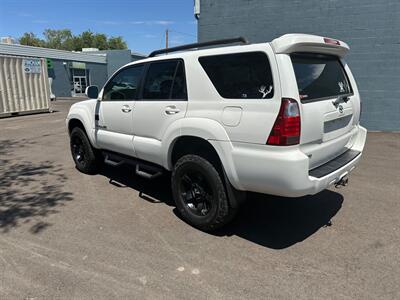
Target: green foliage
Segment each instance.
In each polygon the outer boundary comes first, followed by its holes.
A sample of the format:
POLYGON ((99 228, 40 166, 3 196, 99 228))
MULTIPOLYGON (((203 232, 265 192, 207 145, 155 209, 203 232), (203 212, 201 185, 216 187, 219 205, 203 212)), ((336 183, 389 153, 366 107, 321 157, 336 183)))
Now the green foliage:
POLYGON ((19 41, 21 45, 25 45, 39 47, 45 47, 45 42, 42 40, 36 37, 34 33, 30 32, 25 32, 22 37, 20 37, 19 41))
MULTIPOLYGON (((92 44, 94 48, 97 48, 101 50, 109 49, 113 49, 111 47, 111 39, 113 38, 107 39, 107 36, 104 34, 95 34, 93 37, 92 44)), ((120 49, 126 49, 127 47, 125 43, 125 47, 119 48, 120 49)))
POLYGON ((51 48, 56 49, 74 51, 79 51, 83 48, 98 48, 99 50, 118 49, 127 49, 127 45, 121 36, 113 37, 107 37, 107 35, 100 33, 94 33, 89 30, 85 31, 78 35, 73 35, 70 29, 65 29, 55 30, 53 29, 46 29, 43 33, 44 39, 37 38, 33 32, 26 32, 19 39, 20 44, 23 45, 51 48))
POLYGON ((47 47, 49 48, 65 50, 69 50, 72 45, 72 32, 68 29, 55 30, 49 29, 44 29, 46 30, 42 33, 45 37, 45 42, 47 47))
POLYGON ((108 43, 109 49, 125 49, 127 48, 127 44, 126 43, 122 38, 123 37, 117 36, 119 37, 111 37, 108 39, 108 43))

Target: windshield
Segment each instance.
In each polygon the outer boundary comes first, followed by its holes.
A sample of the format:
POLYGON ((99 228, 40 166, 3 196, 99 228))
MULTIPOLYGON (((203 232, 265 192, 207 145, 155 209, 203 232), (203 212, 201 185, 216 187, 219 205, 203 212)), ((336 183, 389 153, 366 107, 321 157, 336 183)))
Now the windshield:
POLYGON ((303 103, 306 102, 325 99, 339 96, 340 95, 347 95, 352 93, 351 87, 349 83, 343 67, 341 63, 337 57, 333 56, 314 54, 292 54, 291 58, 297 82, 300 99, 303 103))

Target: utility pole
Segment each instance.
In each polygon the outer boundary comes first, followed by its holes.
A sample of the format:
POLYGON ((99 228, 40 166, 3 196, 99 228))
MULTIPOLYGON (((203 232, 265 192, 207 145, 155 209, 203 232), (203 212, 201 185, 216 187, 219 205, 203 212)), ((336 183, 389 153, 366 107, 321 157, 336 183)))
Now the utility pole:
POLYGON ((169 45, 169 31, 170 30, 166 29, 166 49, 168 49, 169 45))

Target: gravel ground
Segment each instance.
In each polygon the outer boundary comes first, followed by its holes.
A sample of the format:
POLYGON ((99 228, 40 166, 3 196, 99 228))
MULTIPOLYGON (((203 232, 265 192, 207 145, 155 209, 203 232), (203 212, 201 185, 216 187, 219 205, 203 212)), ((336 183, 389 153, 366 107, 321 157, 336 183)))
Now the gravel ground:
POLYGON ((134 177, 133 170, 105 168, 100 174, 92 176, 81 174, 75 169, 69 153, 69 143, 64 120, 72 100, 64 100, 53 103, 54 113, 0 119, 0 299, 102 299, 125 298, 172 299, 176 298, 217 299, 277 299, 400 299, 400 133, 369 133, 367 145, 361 164, 351 175, 347 188, 326 190, 318 195, 294 199, 251 194, 234 223, 215 234, 207 234, 190 227, 176 216, 167 177, 151 181, 134 177))

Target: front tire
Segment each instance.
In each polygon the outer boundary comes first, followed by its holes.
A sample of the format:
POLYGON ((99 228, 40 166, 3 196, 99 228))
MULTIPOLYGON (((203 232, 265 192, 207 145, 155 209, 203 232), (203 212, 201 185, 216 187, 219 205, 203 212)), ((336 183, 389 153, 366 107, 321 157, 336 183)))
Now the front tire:
POLYGON ((225 187, 219 172, 208 160, 196 155, 185 155, 178 160, 174 167, 172 175, 172 190, 177 209, 184 220, 191 225, 205 231, 211 231, 223 226, 233 219, 235 210, 230 207, 225 187))
POLYGON ((72 131, 70 137, 70 145, 71 153, 77 169, 81 172, 87 174, 95 174, 98 170, 100 165, 100 161, 99 156, 96 151, 91 145, 85 132, 81 128, 75 127, 72 131))

